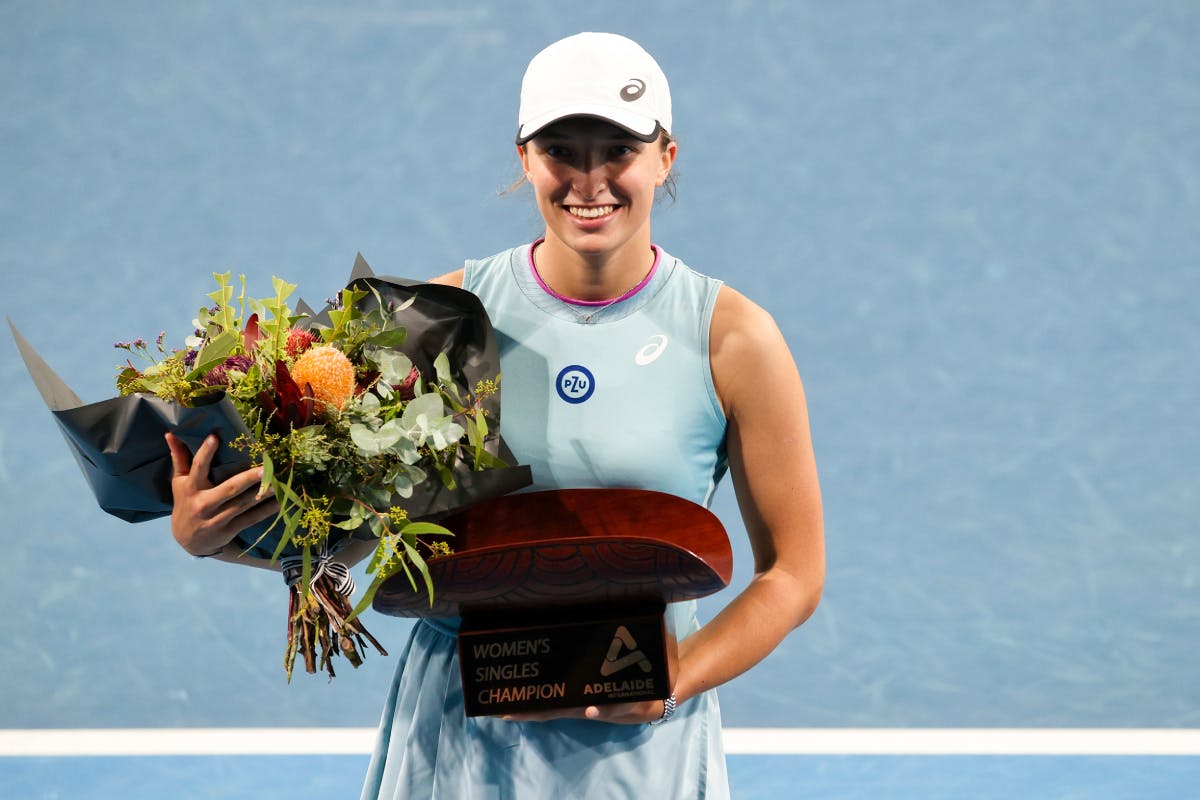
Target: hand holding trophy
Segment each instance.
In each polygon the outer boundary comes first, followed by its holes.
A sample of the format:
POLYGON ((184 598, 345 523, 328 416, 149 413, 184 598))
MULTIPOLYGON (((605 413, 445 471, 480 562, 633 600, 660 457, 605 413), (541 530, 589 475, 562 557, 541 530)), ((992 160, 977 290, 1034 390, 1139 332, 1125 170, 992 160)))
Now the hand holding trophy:
POLYGON ((720 520, 702 506, 670 494, 634 489, 569 489, 516 494, 480 503, 444 521, 456 533, 454 553, 427 561, 437 592, 432 604, 402 581, 388 580, 375 595, 374 609, 393 616, 462 617, 457 648, 467 716, 511 714, 649 700, 667 700, 671 695, 677 640, 665 604, 707 596, 729 584, 733 557, 720 520))

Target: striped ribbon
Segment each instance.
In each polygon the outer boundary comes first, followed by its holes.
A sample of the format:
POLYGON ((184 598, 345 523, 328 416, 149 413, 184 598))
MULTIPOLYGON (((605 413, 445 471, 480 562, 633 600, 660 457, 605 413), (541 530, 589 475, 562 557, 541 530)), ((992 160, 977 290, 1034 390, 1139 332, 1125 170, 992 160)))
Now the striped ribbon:
MULTIPOLYGON (((337 590, 348 597, 354 593, 355 583, 346 564, 333 560, 334 555, 323 543, 321 551, 312 555, 312 573, 309 586, 315 585, 320 576, 328 576, 334 583, 337 590)), ((280 562, 285 583, 291 588, 301 580, 303 572, 303 555, 283 556, 280 562)))

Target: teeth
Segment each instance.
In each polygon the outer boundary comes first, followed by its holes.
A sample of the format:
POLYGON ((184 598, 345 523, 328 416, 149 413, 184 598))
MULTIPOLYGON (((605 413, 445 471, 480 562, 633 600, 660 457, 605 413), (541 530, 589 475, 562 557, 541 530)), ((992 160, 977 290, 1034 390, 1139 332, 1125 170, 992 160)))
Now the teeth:
POLYGON ((615 206, 608 205, 597 207, 568 207, 568 210, 572 215, 583 218, 596 218, 610 214, 615 210, 615 206))

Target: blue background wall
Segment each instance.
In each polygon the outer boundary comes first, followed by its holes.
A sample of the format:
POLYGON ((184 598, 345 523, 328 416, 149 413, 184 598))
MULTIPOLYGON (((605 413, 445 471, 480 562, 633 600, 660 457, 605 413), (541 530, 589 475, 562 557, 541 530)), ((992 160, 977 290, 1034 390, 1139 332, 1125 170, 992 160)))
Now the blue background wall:
MULTIPOLYGON (((426 278, 536 235, 539 218, 528 193, 499 194, 518 174, 512 143, 521 70, 538 48, 578 29, 617 30, 643 42, 672 78, 680 149, 680 200, 659 210, 654 238, 696 268, 724 279, 774 313, 805 376, 826 505, 830 574, 820 611, 762 666, 723 689, 726 723, 735 726, 1199 726, 1200 547, 1197 543, 1200 235, 1200 6, 1190 2, 788 2, 550 4, 317 2, 103 4, 6 0, 0 7, 0 308, 86 401, 111 397, 116 340, 184 336, 215 271, 244 272, 261 295, 279 273, 315 303, 339 288, 358 250, 381 272, 426 278)), ((11 344, 0 342, 0 642, 0 727, 373 725, 395 659, 372 659, 359 671, 283 684, 284 589, 277 575, 189 559, 172 541, 166 521, 130 526, 100 513, 11 344)), ((744 535, 728 490, 716 504, 737 545, 739 586, 749 577, 744 535)), ((373 616, 370 627, 396 653, 408 623, 373 616)), ((733 588, 704 605, 710 615, 733 588)))

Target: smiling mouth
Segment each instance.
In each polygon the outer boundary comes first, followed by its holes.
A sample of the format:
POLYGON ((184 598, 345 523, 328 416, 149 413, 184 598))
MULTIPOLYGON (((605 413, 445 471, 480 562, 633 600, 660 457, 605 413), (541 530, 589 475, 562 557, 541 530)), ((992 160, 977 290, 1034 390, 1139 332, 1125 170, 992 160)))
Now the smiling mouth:
POLYGON ((584 219, 594 219, 609 215, 615 212, 617 206, 613 205, 607 205, 603 206, 590 207, 572 206, 565 206, 566 210, 573 216, 584 219))

